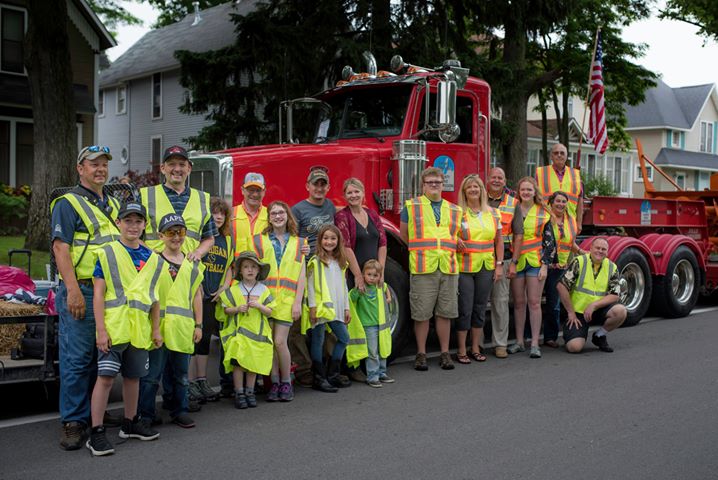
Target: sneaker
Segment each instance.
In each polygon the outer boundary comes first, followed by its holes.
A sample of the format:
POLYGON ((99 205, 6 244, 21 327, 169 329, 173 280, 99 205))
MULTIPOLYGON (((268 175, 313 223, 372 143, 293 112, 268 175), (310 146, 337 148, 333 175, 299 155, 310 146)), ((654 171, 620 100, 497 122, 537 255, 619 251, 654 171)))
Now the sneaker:
POLYGON ((249 408, 256 408, 257 404, 256 397, 254 393, 247 393, 246 396, 247 404, 249 408))
POLYGON ((530 358, 541 358, 542 356, 540 348, 537 346, 532 346, 530 349, 530 358))
POLYGON ((349 379, 355 382, 363 383, 367 381, 367 379, 366 374, 359 368, 355 368, 357 369, 349 369, 349 376, 348 374, 349 379))
POLYGON ((244 409, 248 408, 247 396, 243 393, 237 393, 239 394, 235 394, 234 403, 235 408, 240 409, 244 409))
POLYGON ((172 418, 172 423, 173 423, 183 428, 191 428, 195 427, 195 423, 190 417, 185 414, 181 414, 172 418))
POLYGON ((455 366, 453 362, 449 353, 447 352, 442 352, 440 356, 439 363, 441 369, 447 370, 451 370, 455 368, 455 366))
POLYGON ((279 400, 282 402, 291 402, 294 398, 294 392, 293 387, 291 383, 282 383, 279 387, 279 400))
POLYGON ((202 407, 199 400, 190 397, 188 404, 188 412, 194 413, 200 411, 202 407))
POLYGON ((279 393, 280 385, 277 383, 272 383, 270 390, 267 395, 266 400, 266 401, 271 402, 275 402, 279 401, 279 393))
POLYGON ((385 383, 389 384, 391 383, 395 383, 395 379, 385 374, 381 374, 383 375, 380 375, 379 380, 381 383, 385 383))
POLYGON ((86 438, 86 426, 82 422, 72 421, 63 424, 60 445, 64 450, 77 450, 81 447, 86 438))
POLYGON ((92 429, 90 436, 85 445, 91 452, 93 456, 103 456, 113 454, 115 451, 113 446, 108 440, 106 436, 105 429, 103 426, 99 426, 92 429))
POLYGON ((109 413, 111 412, 106 411, 103 416, 103 426, 106 428, 120 427, 124 419, 124 415, 116 415, 109 413))
POLYGON ((119 432, 119 437, 125 439, 133 438, 145 441, 149 441, 157 439, 161 434, 151 428, 151 421, 140 419, 137 415, 132 420, 125 418, 119 432))
POLYGON ((418 371, 426 371, 428 370, 428 366, 427 362, 426 355, 425 353, 417 353, 416 356, 415 360, 414 369, 418 371))
POLYGON ((198 386, 201 393, 204 399, 209 402, 215 402, 219 400, 219 396, 217 392, 211 387, 209 385, 206 379, 202 379, 197 381, 198 386))
POLYGON ((594 333, 592 336, 592 343, 599 348, 599 350, 603 352, 610 353, 614 351, 608 344, 607 339, 605 335, 599 337, 594 333))
POLYGON ((496 358, 502 359, 507 358, 508 355, 506 347, 498 346, 496 347, 495 348, 495 354, 496 358))
POLYGON ((189 384, 189 396, 190 402, 194 401, 200 404, 205 404, 206 400, 203 394, 197 381, 191 381, 189 384))
POLYGON ((367 385, 374 388, 381 388, 383 387, 382 383, 378 380, 367 380, 367 385))
POLYGON ((518 353, 525 352, 525 348, 524 346, 517 343, 513 343, 515 344, 510 345, 507 349, 508 354, 513 354, 518 353))

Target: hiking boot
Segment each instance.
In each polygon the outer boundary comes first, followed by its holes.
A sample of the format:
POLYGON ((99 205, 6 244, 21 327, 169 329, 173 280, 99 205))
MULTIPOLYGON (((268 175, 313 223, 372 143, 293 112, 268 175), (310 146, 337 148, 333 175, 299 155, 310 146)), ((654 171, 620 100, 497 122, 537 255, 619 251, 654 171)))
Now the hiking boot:
POLYGON ((300 374, 298 373, 295 374, 295 380, 300 386, 305 387, 309 387, 309 388, 313 387, 314 382, 314 378, 312 372, 304 372, 300 374))
POLYGON ((234 405, 236 409, 246 409, 249 407, 247 399, 247 396, 243 393, 236 393, 235 396, 234 401, 234 405))
POLYGON ((427 362, 426 355, 425 353, 417 353, 416 356, 415 360, 414 369, 418 371, 426 371, 428 370, 428 366, 427 362))
POLYGON ((367 385, 374 388, 381 388, 383 387, 382 383, 378 380, 367 380, 367 385))
POLYGON ((275 402, 279 401, 279 393, 280 385, 277 383, 273 383, 267 395, 266 400, 266 401, 271 402, 275 402))
POLYGON ((247 404, 249 408, 256 408, 257 406, 257 402, 256 397, 254 393, 248 393, 247 392, 246 397, 247 404))
POLYGON ((542 354, 540 348, 537 346, 531 346, 530 351, 530 358, 541 358, 542 356, 542 354))
POLYGON ((60 442, 60 446, 65 450, 75 450, 80 449, 86 437, 86 426, 82 422, 72 421, 63 424, 62 429, 62 434, 60 442))
POLYGON ((320 362, 313 362, 312 368, 314 372, 312 388, 319 391, 327 393, 335 393, 339 390, 329 383, 325 377, 325 370, 323 364, 320 362))
POLYGON ((211 387, 209 385, 206 379, 202 379, 197 381, 198 386, 201 393, 204 399, 208 402, 215 402, 219 400, 219 396, 217 392, 211 387))
POLYGON ((510 345, 507 350, 508 354, 512 354, 524 352, 526 350, 524 346, 517 343, 513 343, 515 344, 510 345))
POLYGON ((190 417, 185 414, 181 414, 172 418, 172 423, 173 423, 183 428, 191 428, 195 427, 195 423, 190 417))
POLYGON ((111 412, 106 411, 103 416, 103 426, 106 428, 120 427, 124 419, 124 415, 116 415, 109 413, 111 412))
POLYGON ((441 369, 447 370, 451 370, 455 368, 455 366, 453 362, 449 353, 447 352, 442 352, 440 356, 439 364, 441 369))
POLYGON ((610 353, 614 351, 608 344, 607 340, 606 335, 598 337, 595 332, 592 336, 592 343, 599 348, 599 350, 603 352, 610 353))
POLYGON ((327 374, 327 381, 333 386, 339 388, 345 388, 351 386, 351 381, 346 377, 339 375, 340 367, 340 360, 331 360, 329 366, 327 374))
POLYGON ((119 432, 119 437, 125 439, 133 438, 145 441, 155 440, 159 437, 160 433, 151 428, 151 421, 140 419, 139 416, 135 416, 132 420, 125 418, 119 432))
POLYGON ((395 383, 395 379, 385 374, 381 374, 379 378, 379 380, 381 383, 385 383, 389 384, 391 383, 395 383))
POLYGON ((206 400, 203 394, 197 381, 191 381, 189 384, 189 396, 190 402, 194 401, 200 404, 205 404, 206 400))
POLYGON ((281 383, 279 387, 279 394, 278 394, 280 402, 291 402, 294 398, 294 392, 293 387, 291 383, 281 383))
POLYGON ((91 452, 93 456, 103 456, 113 454, 115 451, 112 444, 107 439, 104 426, 93 427, 91 434, 85 445, 91 452))
POLYGON ((496 348, 495 346, 495 354, 496 358, 502 359, 507 358, 508 355, 506 347, 501 346, 497 346, 496 348))
POLYGON ((352 381, 361 383, 365 383, 367 381, 367 377, 365 373, 359 368, 354 368, 356 369, 349 369, 348 376, 348 378, 352 381))

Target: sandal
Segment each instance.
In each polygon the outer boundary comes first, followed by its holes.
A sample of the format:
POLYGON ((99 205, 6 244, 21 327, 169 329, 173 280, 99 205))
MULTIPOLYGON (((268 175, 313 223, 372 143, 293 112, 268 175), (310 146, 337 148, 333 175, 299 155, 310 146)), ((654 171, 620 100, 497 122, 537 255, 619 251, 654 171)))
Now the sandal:
POLYGON ((471 361, 468 355, 464 354, 458 354, 457 352, 457 362, 460 364, 469 364, 472 362, 471 361))
POLYGON ((470 355, 472 359, 478 362, 483 362, 487 360, 487 356, 480 352, 471 351, 470 355))

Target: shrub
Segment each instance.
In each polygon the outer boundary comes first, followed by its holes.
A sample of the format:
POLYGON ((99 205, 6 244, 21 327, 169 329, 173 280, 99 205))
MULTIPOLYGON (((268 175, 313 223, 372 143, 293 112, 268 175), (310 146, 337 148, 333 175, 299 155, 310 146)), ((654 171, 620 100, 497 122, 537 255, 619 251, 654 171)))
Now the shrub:
POLYGON ((29 207, 29 200, 31 193, 30 187, 26 185, 16 188, 6 185, 0 184, 0 235, 8 235, 21 233, 25 227, 25 220, 27 216, 29 207))
POLYGON ((588 179, 584 184, 584 194, 586 197, 601 196, 617 196, 618 194, 612 181, 611 181, 606 177, 602 175, 597 175, 588 179))

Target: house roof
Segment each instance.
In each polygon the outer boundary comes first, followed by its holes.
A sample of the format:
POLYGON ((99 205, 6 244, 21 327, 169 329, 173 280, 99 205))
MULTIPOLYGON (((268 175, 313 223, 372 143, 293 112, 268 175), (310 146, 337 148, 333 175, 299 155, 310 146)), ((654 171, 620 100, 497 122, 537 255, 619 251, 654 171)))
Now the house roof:
POLYGON ((195 14, 191 13, 179 22, 148 32, 105 70, 100 73, 100 87, 107 87, 134 78, 142 77, 157 72, 179 68, 179 61, 173 56, 176 50, 189 50, 195 52, 202 52, 219 49, 232 44, 236 40, 235 25, 229 16, 234 13, 244 15, 254 10, 258 0, 244 0, 238 3, 230 2, 200 11, 201 21, 193 26, 195 14))
POLYGON ((658 165, 677 167, 682 167, 698 169, 706 169, 718 171, 718 155, 701 152, 695 152, 677 149, 667 148, 663 147, 660 151, 654 162, 658 165))
POLYGON ((676 88, 671 88, 658 78, 656 87, 647 91, 644 102, 636 106, 626 105, 626 113, 628 121, 627 130, 651 128, 673 128, 687 130, 692 128, 705 104, 711 94, 715 95, 714 84, 708 84, 676 88))
POLYGON ((116 46, 117 42, 97 16, 86 0, 74 0, 74 2, 77 6, 81 14, 98 37, 100 50, 104 50, 116 46))

